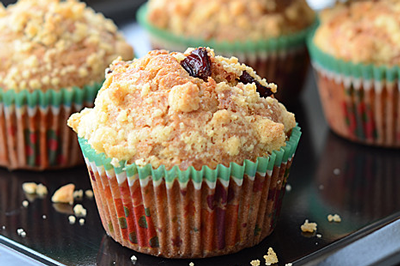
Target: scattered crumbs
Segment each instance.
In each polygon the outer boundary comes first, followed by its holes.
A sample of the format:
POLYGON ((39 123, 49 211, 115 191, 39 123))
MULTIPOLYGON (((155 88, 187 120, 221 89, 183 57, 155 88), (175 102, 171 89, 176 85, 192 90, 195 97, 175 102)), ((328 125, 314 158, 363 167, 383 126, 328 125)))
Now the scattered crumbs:
POLYGON ((291 185, 289 184, 287 184, 286 187, 286 191, 290 192, 292 189, 291 185))
POLYGON ((72 205, 74 201, 74 197, 73 195, 75 187, 75 185, 71 183, 72 184, 68 184, 61 187, 57 190, 54 193, 51 199, 55 204, 57 202, 62 203, 68 203, 71 205, 72 205))
POLYGON ((43 197, 47 195, 48 193, 47 187, 42 184, 38 184, 37 186, 36 193, 38 196, 43 197))
POLYGON ((271 247, 269 247, 267 255, 264 255, 263 257, 265 260, 265 265, 270 265, 276 263, 278 263, 278 259, 275 252, 274 251, 271 247))
POLYGON ((320 243, 316 242, 315 245, 318 245, 320 243))
POLYGON ((323 190, 324 189, 324 185, 320 185, 319 188, 319 190, 323 190))
POLYGON ((48 217, 45 215, 43 215, 42 218, 45 219, 48 217))
POLYGON ((288 264, 285 264, 285 266, 292 266, 294 264, 290 263, 286 263, 288 264))
POLYGON ((81 204, 77 204, 73 209, 74 212, 76 216, 78 216, 85 217, 87 213, 87 210, 84 208, 83 207, 81 204))
POLYGON ((191 262, 190 261, 189 266, 194 266, 194 264, 195 263, 191 262))
POLYGON ((307 218, 302 226, 301 224, 301 229, 303 232, 307 232, 312 233, 316 231, 317 229, 317 224, 313 222, 309 223, 308 219, 307 218))
POLYGON ((93 198, 93 191, 91 190, 86 190, 85 192, 85 196, 88 198, 93 198))
POLYGON ((69 219, 69 223, 71 224, 75 224, 76 220, 76 217, 71 215, 67 218, 69 219))
MULTIPOLYGON (((133 256, 132 254, 131 259, 132 264, 134 264, 135 265, 137 261, 137 258, 134 254, 133 256)), ((191 266, 193 265, 194 266, 194 262, 193 264, 192 262, 188 264, 191 266)))
POLYGON ((253 260, 249 263, 253 266, 260 266, 260 260, 256 259, 257 260, 253 260))
POLYGON ((25 237, 26 235, 26 231, 25 233, 24 229, 20 228, 17 229, 17 234, 22 237, 25 237))
POLYGON ((22 206, 26 208, 27 206, 28 208, 29 202, 26 200, 25 200, 22 202, 22 206))
POLYGON ((333 171, 334 175, 339 175, 341 171, 340 170, 339 168, 335 168, 333 171))
POLYGON ((85 224, 85 219, 81 218, 79 219, 79 223, 81 226, 85 224))
POLYGON ((33 182, 26 182, 22 184, 22 188, 25 193, 30 194, 36 194, 37 186, 37 184, 33 182))
POLYGON ((341 218, 338 214, 334 214, 334 215, 329 214, 327 217, 328 221, 331 222, 335 222, 339 223, 341 222, 341 218))
POLYGON ((5 224, 4 226, 3 224, 2 229, 5 230, 6 228, 5 224))
POLYGON ((317 238, 322 238, 322 235, 320 234, 316 234, 317 238))
POLYGON ((79 190, 75 190, 73 193, 73 198, 78 200, 82 200, 83 198, 83 190, 81 189, 79 190))

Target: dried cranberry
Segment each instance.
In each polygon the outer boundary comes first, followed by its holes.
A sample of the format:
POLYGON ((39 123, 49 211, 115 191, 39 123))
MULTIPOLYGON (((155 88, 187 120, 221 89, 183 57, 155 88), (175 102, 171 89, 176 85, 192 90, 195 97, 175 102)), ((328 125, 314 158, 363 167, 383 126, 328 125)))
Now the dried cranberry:
POLYGON ((211 60, 205 48, 198 48, 194 50, 193 50, 190 55, 188 55, 185 59, 180 62, 181 66, 188 72, 190 76, 200 78, 204 80, 205 82, 211 75, 211 60))
POLYGON ((258 92, 265 97, 267 97, 273 95, 273 93, 270 88, 266 87, 262 85, 253 77, 248 73, 245 71, 244 70, 242 74, 238 80, 244 84, 253 83, 255 83, 258 92))

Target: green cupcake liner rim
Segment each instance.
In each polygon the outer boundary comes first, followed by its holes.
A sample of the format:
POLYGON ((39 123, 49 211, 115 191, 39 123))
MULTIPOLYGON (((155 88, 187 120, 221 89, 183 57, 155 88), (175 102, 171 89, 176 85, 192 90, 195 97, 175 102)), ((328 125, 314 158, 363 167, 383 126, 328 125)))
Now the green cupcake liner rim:
POLYGON ((165 30, 157 28, 147 21, 147 16, 148 4, 144 3, 139 9, 137 13, 137 20, 141 26, 142 26, 151 34, 169 42, 176 43, 183 45, 186 47, 196 47, 200 45, 209 47, 221 52, 238 53, 242 52, 253 53, 258 51, 269 52, 284 50, 303 46, 307 36, 310 32, 315 27, 316 23, 302 30, 297 33, 283 36, 255 41, 238 42, 232 42, 224 41, 220 42, 213 40, 205 40, 197 38, 188 38, 176 35, 165 30))
POLYGON ((46 91, 36 90, 31 92, 26 89, 18 92, 12 89, 10 90, 5 90, 0 87, 0 103, 4 104, 7 107, 14 104, 18 107, 21 107, 27 105, 32 108, 39 105, 40 107, 45 108, 49 106, 57 107, 61 105, 70 106, 72 103, 77 104, 82 104, 85 102, 93 102, 96 96, 98 91, 101 87, 102 83, 96 82, 90 85, 86 85, 81 88, 77 87, 72 87, 67 89, 63 88, 59 90, 50 89, 46 91))
POLYGON ((390 66, 378 66, 371 64, 358 63, 354 63, 350 61, 344 61, 324 52, 316 46, 313 40, 317 29, 316 27, 307 38, 307 44, 311 59, 313 63, 331 72, 343 75, 347 77, 360 78, 367 80, 373 80, 380 81, 385 80, 391 82, 400 79, 400 67, 398 66, 388 67, 390 66))
POLYGON ((156 181, 164 178, 167 183, 171 182, 178 178, 179 182, 185 183, 190 179, 197 183, 201 183, 204 179, 214 183, 218 178, 228 182, 231 176, 242 180, 245 174, 254 177, 256 172, 263 173, 273 170, 274 166, 278 166, 292 158, 295 153, 301 134, 301 128, 297 125, 292 130, 290 138, 286 142, 286 146, 282 146, 279 150, 274 151, 267 157, 258 157, 255 163, 246 159, 242 166, 235 163, 230 163, 228 168, 220 163, 214 170, 204 165, 201 170, 197 170, 192 166, 185 170, 180 170, 178 166, 174 166, 168 171, 163 164, 155 170, 150 164, 142 167, 136 165, 135 163, 129 164, 125 161, 119 161, 119 167, 116 167, 111 164, 111 158, 106 157, 105 153, 97 153, 91 146, 86 139, 77 137, 82 150, 83 156, 90 162, 94 162, 96 166, 103 166, 106 171, 113 170, 118 174, 126 171, 128 178, 137 175, 142 180, 150 176, 156 181))

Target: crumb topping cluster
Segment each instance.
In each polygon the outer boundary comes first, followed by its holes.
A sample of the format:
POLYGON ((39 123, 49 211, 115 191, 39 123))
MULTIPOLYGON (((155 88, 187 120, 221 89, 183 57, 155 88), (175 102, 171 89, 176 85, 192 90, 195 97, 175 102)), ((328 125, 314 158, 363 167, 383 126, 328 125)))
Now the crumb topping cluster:
POLYGON ((149 5, 148 20, 155 26, 172 32, 178 35, 189 36, 206 39, 211 39, 233 41, 259 40, 289 34, 303 29, 311 25, 315 18, 315 14, 307 4, 305 0, 244 0, 224 1, 206 0, 202 1, 188 0, 150 0, 149 5))
POLYGON ((348 3, 342 3, 338 2, 335 6, 322 12, 320 16, 321 20, 321 25, 315 34, 314 41, 317 46, 323 51, 335 57, 356 63, 360 63, 392 66, 400 64, 400 1, 396 0, 384 0, 378 1, 368 0, 366 1, 352 1, 348 3))
POLYGON ((40 89, 44 90, 53 89, 68 88, 74 86, 82 87, 95 81, 100 83, 104 76, 104 70, 116 57, 121 56, 126 59, 131 59, 133 55, 132 47, 126 43, 113 22, 89 8, 85 4, 75 0, 62 1, 58 0, 42 0, 38 1, 24 0, 19 0, 16 4, 10 5, 6 8, 0 3, 0 46, 0 87, 6 90, 13 89, 19 91, 25 89, 31 90, 40 89))
POLYGON ((184 53, 169 53, 165 51, 152 51, 142 58, 127 62, 117 60, 112 65, 104 83, 96 99, 94 108, 88 108, 71 116, 68 123, 80 136, 86 139, 97 152, 103 152, 109 157, 118 160, 124 160, 142 166, 150 163, 154 168, 164 164, 167 169, 177 164, 182 169, 192 166, 199 170, 204 164, 212 168, 221 163, 227 165, 231 162, 242 164, 246 158, 255 161, 257 157, 267 155, 285 145, 288 135, 296 122, 293 114, 289 112, 273 97, 262 98, 256 90, 255 83, 244 84, 238 80, 245 71, 262 85, 276 92, 276 85, 267 83, 265 79, 261 79, 251 68, 239 63, 236 57, 226 58, 214 55, 212 50, 206 49, 210 60, 211 74, 206 80, 190 76, 180 63, 194 51, 189 49, 184 53))

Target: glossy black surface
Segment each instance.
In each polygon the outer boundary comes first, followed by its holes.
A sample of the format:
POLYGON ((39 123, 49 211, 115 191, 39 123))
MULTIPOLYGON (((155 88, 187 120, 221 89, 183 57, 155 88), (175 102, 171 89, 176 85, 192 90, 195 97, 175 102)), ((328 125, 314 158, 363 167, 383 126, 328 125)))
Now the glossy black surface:
MULTIPOLYGON (((132 265, 131 256, 135 255, 138 259, 135 265, 188 265, 192 260, 196 266, 207 265, 250 265, 250 260, 259 259, 264 266, 263 257, 272 246, 278 256, 280 266, 292 261, 299 265, 312 262, 357 239, 364 237, 387 223, 400 217, 400 195, 397 191, 400 186, 400 151, 365 146, 347 141, 333 134, 326 125, 313 78, 310 74, 305 90, 297 106, 288 106, 289 111, 294 111, 303 132, 288 182, 292 189, 286 192, 278 225, 272 235, 255 247, 230 255, 208 259, 184 260, 172 260, 143 255, 121 246, 105 235, 95 204, 94 199, 84 199, 82 204, 88 211, 84 225, 80 225, 78 221, 73 225, 69 224, 68 217, 72 212, 72 207, 51 204, 50 197, 59 186, 73 182, 78 190, 91 188, 85 167, 57 171, 35 172, 18 171, 10 172, 5 169, 0 169, 0 234, 6 238, 45 256, 41 260, 47 264, 86 265, 132 265), (46 184, 50 193, 44 198, 31 199, 28 208, 22 207, 22 201, 28 199, 22 190, 22 184, 29 181, 46 184), (305 219, 318 223, 317 233, 323 237, 303 234, 299 228, 305 219), (327 214, 340 214, 342 223, 328 223, 327 214), (17 234, 17 228, 23 228, 27 237, 22 237, 17 234), (46 261, 46 257, 51 258, 54 262, 46 261)), ((30 251, 21 251, 29 255, 30 251)))

